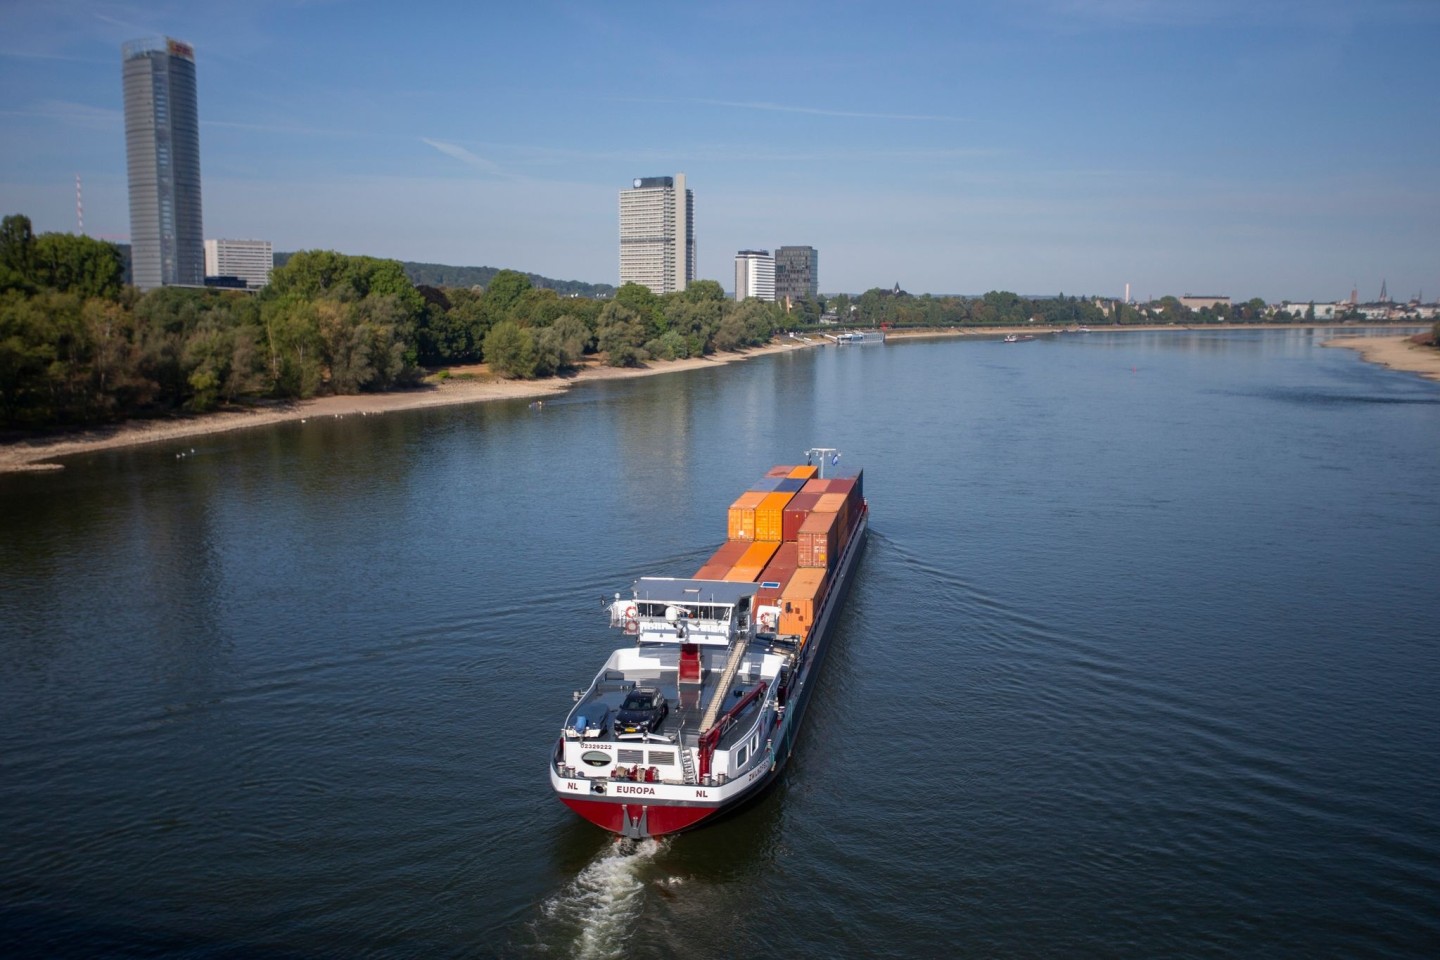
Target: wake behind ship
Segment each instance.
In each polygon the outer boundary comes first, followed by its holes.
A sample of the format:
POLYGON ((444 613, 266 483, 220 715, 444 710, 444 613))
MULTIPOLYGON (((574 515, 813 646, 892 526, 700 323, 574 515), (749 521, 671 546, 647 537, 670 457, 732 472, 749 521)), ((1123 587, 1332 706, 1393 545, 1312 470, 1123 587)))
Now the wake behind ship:
POLYGON ((613 651, 566 717, 552 757, 550 783, 562 801, 587 820, 628 838, 656 837, 692 828, 756 796, 779 775, 790 754, 827 645, 827 636, 865 543, 869 516, 862 474, 825 478, 824 465, 839 462, 836 450, 818 448, 807 453, 820 466, 775 466, 728 508, 728 539, 691 578, 646 577, 635 582, 629 599, 617 595, 607 606, 611 627, 622 631, 632 643, 613 651))

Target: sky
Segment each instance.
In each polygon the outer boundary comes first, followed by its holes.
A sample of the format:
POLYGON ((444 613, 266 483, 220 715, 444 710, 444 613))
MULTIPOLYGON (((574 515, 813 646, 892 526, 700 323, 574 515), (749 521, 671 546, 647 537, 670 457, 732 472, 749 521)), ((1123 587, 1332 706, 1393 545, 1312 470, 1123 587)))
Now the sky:
POLYGON ((1382 281, 1393 298, 1440 300, 1440 0, 955 0, 948 2, 456 2, 338 0, 0 0, 0 212, 29 215, 37 232, 77 230, 75 176, 82 177, 85 232, 111 240, 129 239, 119 46, 127 40, 168 34, 196 48, 205 237, 270 239, 278 251, 320 248, 414 261, 511 268, 560 279, 618 283, 618 195, 634 177, 685 174, 695 197, 699 275, 732 287, 737 250, 807 244, 819 249, 821 292, 857 292, 897 284, 913 293, 1059 293, 1145 298, 1187 294, 1294 300, 1377 299, 1382 281))

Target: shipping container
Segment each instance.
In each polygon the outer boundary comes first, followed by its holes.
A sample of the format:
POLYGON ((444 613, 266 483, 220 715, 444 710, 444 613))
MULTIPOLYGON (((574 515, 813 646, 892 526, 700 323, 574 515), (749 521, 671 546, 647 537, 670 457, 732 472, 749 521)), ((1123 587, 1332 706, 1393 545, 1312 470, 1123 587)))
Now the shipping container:
POLYGON ((785 508, 782 520, 782 541, 794 541, 798 539, 799 529, 823 494, 806 493, 802 492, 796 495, 785 508))
POLYGON ((828 577, 828 571, 816 568, 801 568, 796 570, 781 595, 781 612, 779 634, 800 636, 803 644, 814 624, 815 614, 823 599, 828 577))
POLYGON ((695 579, 722 579, 724 574, 736 563, 750 545, 750 541, 742 541, 726 540, 702 565, 701 570, 711 570, 719 566, 719 574, 708 576, 696 572, 695 579))
POLYGON ((786 506, 793 498, 794 493, 778 491, 765 496, 764 500, 755 508, 755 541, 763 541, 780 542, 783 538, 783 513, 786 506))
POLYGON ((699 569, 695 574, 693 579, 702 580, 724 580, 725 576, 734 564, 713 563, 709 563, 699 569))
POLYGON ((826 479, 815 478, 807 481, 803 487, 801 492, 809 494, 822 494, 828 492, 828 487, 829 481, 826 479))
POLYGON ((793 475, 793 471, 798 468, 786 465, 778 465, 773 467, 766 473, 766 477, 784 478, 793 475))
POLYGON ((800 528, 797 539, 799 562, 801 568, 827 568, 837 557, 837 541, 838 515, 834 513, 824 513, 812 511, 800 528))
POLYGON ((804 480, 808 480, 815 477, 818 473, 818 468, 812 465, 805 465, 793 467, 787 476, 793 478, 798 478, 804 480))
POLYGON ((755 582, 766 567, 779 545, 777 541, 755 542, 745 552, 723 579, 734 582, 755 582))
POLYGON ((781 477, 762 477, 749 485, 748 491, 774 492, 785 478, 781 477))
POLYGON ((767 493, 759 491, 746 491, 729 508, 727 539, 738 541, 753 541, 755 537, 755 509, 763 500, 767 493))
POLYGON ((760 583, 762 587, 757 591, 755 603, 757 607, 765 605, 778 606, 780 601, 781 593, 798 567, 798 545, 793 542, 782 542, 756 582, 760 583))
POLYGON ((777 485, 776 490, 782 492, 798 493, 803 487, 807 481, 799 478, 782 478, 777 485))

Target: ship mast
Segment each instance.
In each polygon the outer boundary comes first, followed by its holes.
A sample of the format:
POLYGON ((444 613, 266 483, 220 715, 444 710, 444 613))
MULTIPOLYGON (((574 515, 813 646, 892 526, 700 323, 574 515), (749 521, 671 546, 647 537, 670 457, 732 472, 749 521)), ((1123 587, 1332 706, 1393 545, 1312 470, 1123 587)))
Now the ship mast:
POLYGON ((819 479, 825 479, 825 469, 827 458, 832 465, 838 462, 842 452, 835 448, 825 448, 817 447, 806 450, 807 465, 813 465, 814 459, 819 457, 819 479))

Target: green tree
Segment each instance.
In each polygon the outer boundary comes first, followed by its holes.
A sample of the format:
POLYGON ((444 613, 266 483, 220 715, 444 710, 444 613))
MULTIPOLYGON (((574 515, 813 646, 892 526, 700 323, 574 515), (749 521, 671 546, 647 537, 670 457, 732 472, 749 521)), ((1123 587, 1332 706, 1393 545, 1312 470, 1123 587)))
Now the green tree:
MULTIPOLYGON (((617 300, 605 304, 597 319, 597 348, 606 355, 608 365, 619 367, 637 366, 648 358, 642 347, 646 340, 647 329, 637 311, 617 300)), ((639 285, 627 284, 622 289, 639 285)))
POLYGON ((115 245, 85 236, 57 233, 45 233, 35 239, 32 245, 30 277, 37 285, 78 294, 83 297, 115 298, 120 293, 123 277, 123 264, 119 249, 115 245))
POLYGON ((21 278, 29 280, 31 276, 34 238, 31 222, 27 216, 20 214, 12 214, 4 217, 0 222, 0 265, 12 271, 21 278))
POLYGON ((532 289, 532 283, 525 274, 513 270, 501 269, 485 287, 484 296, 487 308, 496 322, 502 319, 511 319, 511 311, 517 306, 524 295, 532 289))
POLYGON ((487 333, 484 343, 484 353, 492 371, 509 378, 527 378, 535 375, 537 361, 533 333, 510 320, 501 320, 487 333))

